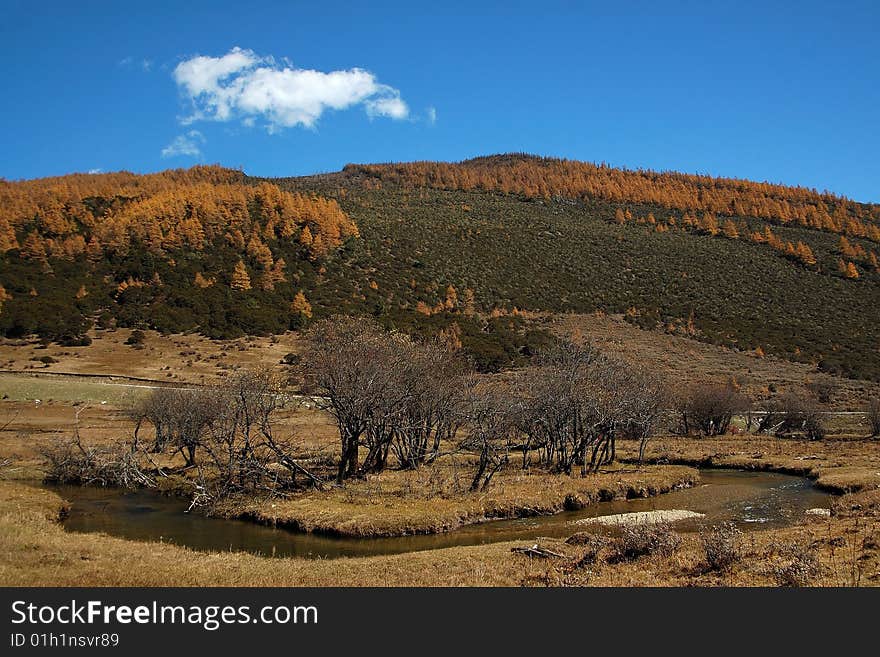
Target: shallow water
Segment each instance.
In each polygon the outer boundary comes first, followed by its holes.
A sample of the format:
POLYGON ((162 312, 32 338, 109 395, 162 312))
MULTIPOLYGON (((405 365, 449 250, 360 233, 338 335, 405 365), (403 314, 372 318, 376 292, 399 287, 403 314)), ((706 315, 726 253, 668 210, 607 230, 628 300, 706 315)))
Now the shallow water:
POLYGON ((100 532, 129 539, 172 543, 198 550, 243 551, 269 556, 290 556, 328 558, 377 555, 514 540, 533 540, 539 537, 566 537, 585 528, 572 523, 577 519, 638 511, 681 509, 705 513, 705 519, 676 522, 676 530, 695 531, 703 524, 732 520, 744 530, 788 525, 800 519, 808 508, 829 507, 832 496, 815 488, 809 479, 773 473, 706 469, 701 471, 702 482, 697 486, 646 499, 601 502, 578 511, 520 519, 491 521, 463 527, 443 534, 364 539, 327 537, 264 526, 247 521, 220 519, 185 513, 187 502, 148 491, 122 492, 116 489, 64 486, 52 488, 72 503, 69 516, 63 523, 66 530, 76 532, 100 532))

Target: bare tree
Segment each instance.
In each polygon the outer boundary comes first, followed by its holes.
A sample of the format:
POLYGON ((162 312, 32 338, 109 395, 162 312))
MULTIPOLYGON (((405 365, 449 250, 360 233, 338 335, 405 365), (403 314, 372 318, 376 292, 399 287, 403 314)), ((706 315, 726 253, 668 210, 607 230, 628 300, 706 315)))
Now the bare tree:
POLYGON ((601 354, 589 347, 583 347, 570 342, 560 342, 540 355, 536 367, 528 371, 517 383, 515 390, 518 403, 518 425, 527 436, 525 450, 539 450, 541 463, 557 472, 569 473, 576 464, 586 467, 586 453, 589 446, 596 442, 604 430, 611 431, 614 427, 602 426, 606 418, 603 413, 604 408, 595 392, 596 372, 604 364, 601 354))
POLYGON ((778 429, 784 422, 784 415, 780 399, 776 397, 771 397, 758 403, 758 416, 755 429, 756 433, 775 434, 778 429))
POLYGON ((659 382, 625 361, 604 355, 593 348, 562 341, 540 355, 537 367, 528 370, 516 383, 513 395, 517 401, 516 423, 519 429, 525 436, 523 466, 527 467, 529 451, 537 450, 542 463, 557 472, 570 473, 575 465, 580 465, 582 475, 614 461, 616 454, 616 440, 618 436, 630 436, 639 439, 641 455, 663 408, 663 389, 659 382))
POLYGON ((825 430, 822 419, 822 415, 816 397, 790 392, 779 397, 768 400, 763 404, 763 414, 758 426, 758 431, 771 434, 778 437, 785 437, 797 434, 802 435, 810 440, 819 440, 825 437, 825 430))
POLYGON ((478 453, 478 459, 470 488, 471 491, 486 490, 495 474, 508 463, 511 446, 515 439, 516 425, 511 405, 511 396, 505 386, 497 385, 484 385, 474 390, 469 402, 468 423, 468 432, 461 445, 463 449, 478 453))
POLYGON ((825 436, 825 430, 817 400, 813 397, 805 395, 797 395, 792 393, 784 396, 782 402, 784 417, 784 422, 778 431, 779 434, 790 433, 800 433, 809 440, 822 440, 825 436))
POLYGON ((681 433, 687 435, 694 431, 706 436, 722 435, 728 432, 734 414, 749 405, 746 399, 731 384, 701 384, 690 387, 679 394, 677 405, 681 433))
POLYGON ((628 407, 625 411, 621 432, 624 437, 639 440, 639 450, 638 465, 643 463, 646 448, 668 403, 668 388, 661 379, 642 370, 637 369, 632 372, 628 380, 628 407))
POLYGON ((466 362, 451 351, 441 342, 434 341, 426 344, 415 345, 409 350, 413 365, 409 370, 411 378, 408 384, 409 395, 402 409, 401 417, 397 420, 392 448, 401 467, 411 469, 432 461, 439 455, 442 441, 452 439, 464 420, 466 400, 475 383, 473 375, 466 362))
POLYGON ((299 487, 297 476, 303 475, 311 485, 321 487, 321 479, 300 464, 295 457, 289 440, 276 433, 274 415, 289 402, 283 379, 271 369, 237 372, 221 384, 215 392, 216 414, 208 425, 201 446, 211 459, 212 471, 202 476, 203 487, 212 487, 211 498, 218 499, 234 493, 260 491, 272 495, 299 487))
POLYGON ((385 332, 372 320, 335 316, 315 325, 307 335, 310 346, 299 362, 305 388, 319 396, 321 406, 335 418, 340 438, 340 460, 336 479, 339 484, 359 471, 359 445, 365 439, 369 442, 368 453, 371 467, 379 462, 384 463, 387 446, 392 438, 395 419, 411 396, 405 382, 412 380, 406 371, 409 366, 405 338, 385 332))
POLYGON ((467 364, 439 342, 417 343, 402 334, 385 331, 371 320, 340 317, 333 317, 314 326, 308 336, 310 347, 299 361, 306 389, 319 396, 321 406, 335 418, 340 438, 340 459, 337 475, 337 483, 358 474, 380 471, 386 467, 389 454, 393 454, 402 468, 415 468, 437 457, 442 440, 452 438, 461 424, 463 400, 470 383, 471 372, 467 364), (362 445, 367 450, 363 462, 359 463, 359 449, 362 445))
POLYGON ((139 447, 139 434, 143 421, 148 421, 154 426, 155 436, 151 451, 155 453, 162 452, 169 446, 182 455, 188 468, 196 465, 197 451, 209 426, 215 421, 221 412, 222 402, 215 388, 198 388, 186 389, 156 388, 132 407, 130 414, 136 423, 134 434, 135 447, 139 447))

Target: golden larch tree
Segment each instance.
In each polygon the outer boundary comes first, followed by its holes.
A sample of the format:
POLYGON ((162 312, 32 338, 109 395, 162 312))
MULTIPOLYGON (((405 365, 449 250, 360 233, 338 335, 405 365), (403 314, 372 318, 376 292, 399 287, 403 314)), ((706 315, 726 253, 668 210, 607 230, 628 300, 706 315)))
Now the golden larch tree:
POLYGON ((811 266, 816 265, 817 261, 814 254, 809 246, 802 241, 798 241, 796 249, 796 255, 799 260, 806 265, 811 266))
POLYGON ((231 277, 230 287, 236 290, 243 291, 251 289, 251 280, 246 267, 243 261, 239 260, 235 266, 234 270, 231 277))
POLYGON ((299 314, 306 318, 310 319, 312 316, 312 307, 303 292, 299 291, 295 296, 290 306, 291 313, 299 314))
POLYGON ((703 216, 700 222, 700 228, 705 232, 713 236, 717 235, 719 231, 717 220, 714 214, 706 212, 703 216))
POLYGON ((723 223, 722 232, 725 237, 732 239, 739 239, 739 232, 735 224, 732 220, 728 219, 723 223))
POLYGON ((458 304, 458 297, 457 292, 454 286, 450 285, 447 288, 444 303, 444 308, 447 310, 452 310, 456 308, 458 304))
POLYGON ((211 287, 215 282, 215 278, 207 278, 200 272, 196 272, 194 278, 193 284, 198 287, 204 289, 211 287))
POLYGON ((0 283, 0 313, 2 313, 2 309, 4 302, 12 299, 13 298, 6 290, 4 286, 0 283))

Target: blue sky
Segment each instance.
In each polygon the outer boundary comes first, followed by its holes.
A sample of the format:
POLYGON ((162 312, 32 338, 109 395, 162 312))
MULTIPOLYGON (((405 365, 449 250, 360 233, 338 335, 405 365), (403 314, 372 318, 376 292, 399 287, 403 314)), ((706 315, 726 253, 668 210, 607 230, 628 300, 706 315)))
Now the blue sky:
POLYGON ((203 162, 239 167, 254 175, 293 175, 338 169, 346 163, 425 159, 456 160, 496 152, 523 151, 627 166, 698 172, 817 187, 866 201, 880 201, 880 50, 875 43, 880 21, 880 3, 584 2, 316 2, 44 2, 34 11, 32 3, 2 0, 0 79, 3 85, 0 175, 10 180, 93 170, 151 171, 203 162))

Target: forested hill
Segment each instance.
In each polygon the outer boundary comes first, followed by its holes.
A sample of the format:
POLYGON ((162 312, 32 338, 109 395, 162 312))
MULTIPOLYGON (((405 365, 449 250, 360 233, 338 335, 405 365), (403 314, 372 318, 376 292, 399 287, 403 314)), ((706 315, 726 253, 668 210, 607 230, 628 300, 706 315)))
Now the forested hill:
POLYGON ((378 165, 349 165, 339 173, 270 180, 249 178, 239 172, 210 166, 150 175, 72 176, 0 185, 0 330, 10 338, 37 332, 45 339, 77 342, 91 321, 176 331, 196 329, 215 337, 284 331, 333 312, 372 314, 385 324, 420 333, 443 333, 489 370, 524 361, 548 336, 521 311, 621 313, 644 329, 673 332, 709 342, 815 364, 820 370, 880 380, 880 269, 880 207, 808 189, 682 174, 623 170, 597 165, 514 154, 481 158, 456 164, 426 162, 378 165))

